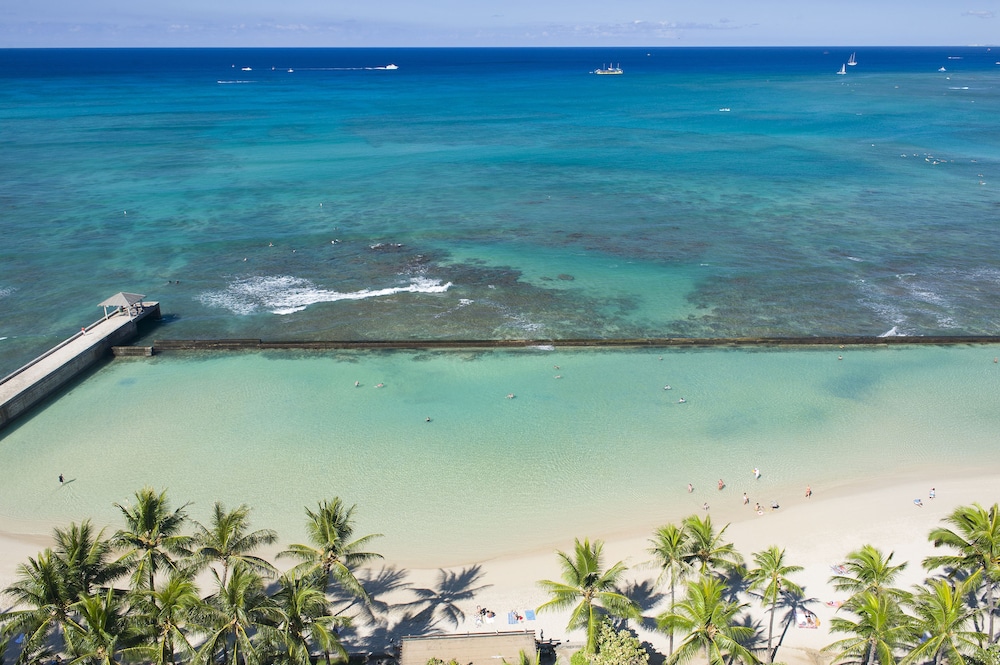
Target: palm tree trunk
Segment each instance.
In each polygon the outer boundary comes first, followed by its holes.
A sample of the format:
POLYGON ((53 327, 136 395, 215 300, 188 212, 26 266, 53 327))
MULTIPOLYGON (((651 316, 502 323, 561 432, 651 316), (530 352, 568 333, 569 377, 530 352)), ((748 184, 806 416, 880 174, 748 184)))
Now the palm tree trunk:
POLYGON ((875 646, 876 646, 873 641, 870 645, 866 665, 873 665, 875 658, 876 651, 875 646))
POLYGON ((774 659, 774 653, 772 650, 773 628, 774 624, 774 617, 776 610, 777 595, 772 602, 768 632, 767 647, 767 663, 773 663, 774 659))
MULTIPOLYGON (((670 609, 673 613, 675 606, 675 584, 674 573, 671 574, 670 595, 670 609)), ((674 632, 671 626, 669 633, 669 646, 668 657, 673 656, 674 646, 674 632)))
POLYGON ((987 576, 987 598, 989 614, 989 622, 988 635, 990 643, 995 642, 996 637, 994 633, 994 621, 995 603, 993 591, 993 582, 987 576))

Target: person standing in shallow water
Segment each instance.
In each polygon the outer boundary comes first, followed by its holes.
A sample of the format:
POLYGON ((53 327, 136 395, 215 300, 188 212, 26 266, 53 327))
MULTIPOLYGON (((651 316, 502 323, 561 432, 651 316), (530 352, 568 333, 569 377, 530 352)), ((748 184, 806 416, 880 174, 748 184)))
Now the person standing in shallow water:
POLYGON ((63 474, 59 474, 58 479, 60 484, 63 484, 64 482, 64 478, 63 474))

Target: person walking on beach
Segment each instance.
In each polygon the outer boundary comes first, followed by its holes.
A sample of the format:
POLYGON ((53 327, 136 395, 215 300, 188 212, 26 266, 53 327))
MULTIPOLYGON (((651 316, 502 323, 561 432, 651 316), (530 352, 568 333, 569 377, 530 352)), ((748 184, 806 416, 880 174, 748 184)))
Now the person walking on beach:
POLYGON ((811 486, 807 485, 805 496, 806 498, 810 498, 812 494, 811 486))
POLYGON ((750 500, 746 492, 744 492, 743 495, 743 505, 748 505, 750 500))
POLYGON ((687 488, 688 493, 693 493, 693 485, 690 483, 688 483, 687 488))

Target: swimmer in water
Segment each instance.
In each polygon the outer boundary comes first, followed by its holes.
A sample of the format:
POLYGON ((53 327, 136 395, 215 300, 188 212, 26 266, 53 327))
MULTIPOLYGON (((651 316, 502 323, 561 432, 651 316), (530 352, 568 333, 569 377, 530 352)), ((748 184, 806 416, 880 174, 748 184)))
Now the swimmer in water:
POLYGON ((686 399, 682 397, 678 401, 678 403, 686 403, 686 399))

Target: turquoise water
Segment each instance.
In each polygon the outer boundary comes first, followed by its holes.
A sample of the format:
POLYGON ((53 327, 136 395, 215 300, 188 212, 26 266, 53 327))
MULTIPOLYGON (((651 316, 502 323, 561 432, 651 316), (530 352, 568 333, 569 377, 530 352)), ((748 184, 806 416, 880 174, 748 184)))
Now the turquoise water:
POLYGON ((192 501, 191 515, 205 521, 215 500, 253 505, 255 526, 275 528, 285 543, 303 539, 302 509, 335 494, 357 505, 361 531, 385 533, 378 549, 403 566, 439 566, 479 561, 506 554, 562 547, 574 537, 649 533, 655 526, 698 510, 706 499, 721 518, 737 513, 743 490, 755 501, 795 504, 808 483, 820 497, 861 481, 893 482, 917 474, 944 479, 973 466, 982 474, 999 470, 994 451, 1000 412, 995 408, 1000 372, 987 347, 775 351, 713 350, 573 351, 200 355, 115 362, 4 436, 0 466, 11 471, 0 489, 0 524, 10 530, 47 532, 49 524, 88 517, 117 524, 114 506, 144 484, 167 489, 175 502, 192 501), (725 493, 714 489, 720 476, 729 484, 725 493), (764 475, 756 482, 749 471, 756 466, 764 475), (70 482, 61 487, 55 478, 62 472, 70 482))
POLYGON ((369 338, 589 337, 856 334, 996 334, 1000 307, 1000 241, 995 233, 1000 136, 995 130, 1000 72, 992 51, 964 48, 868 49, 847 77, 833 74, 852 49, 368 49, 0 50, 0 226, 0 369, 11 370, 97 316, 96 304, 118 290, 146 293, 172 315, 158 337, 369 338), (589 72, 612 57, 626 75, 600 78, 589 72))
MULTIPOLYGON (((414 339, 881 334, 998 334, 1000 305, 998 56, 987 48, 858 50, 859 64, 844 77, 834 74, 853 49, 367 49, 0 50, 0 375, 15 368, 98 317, 97 303, 121 289, 159 300, 167 317, 149 338, 414 339), (623 77, 597 77, 590 72, 609 60, 623 65, 623 77)), ((713 487, 721 474, 741 493, 753 465, 763 468, 763 500, 798 497, 807 482, 818 492, 860 479, 975 466, 988 456, 998 410, 992 349, 895 349, 860 351, 736 351, 598 352, 177 356, 113 363, 0 438, 0 466, 16 470, 0 488, 0 517, 11 531, 32 531, 84 516, 113 520, 113 504, 150 483, 205 512, 216 498, 253 504, 260 522, 294 540, 303 507, 335 493, 359 505, 366 530, 386 532, 385 551, 401 562, 440 565, 564 543, 585 531, 633 533, 702 506, 685 486, 713 487), (53 481, 61 472, 74 480, 60 489, 53 481)))

